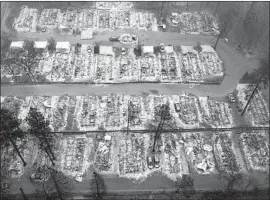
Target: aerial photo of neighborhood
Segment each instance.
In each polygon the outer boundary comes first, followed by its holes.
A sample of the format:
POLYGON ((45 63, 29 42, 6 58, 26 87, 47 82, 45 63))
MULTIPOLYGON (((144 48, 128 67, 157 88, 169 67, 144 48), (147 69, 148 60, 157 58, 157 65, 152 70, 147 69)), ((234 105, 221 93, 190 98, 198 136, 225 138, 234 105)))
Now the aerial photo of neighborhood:
POLYGON ((269 30, 269 2, 265 1, 63 1, 1 1, 1 123, 0 146, 1 164, 0 199, 7 200, 122 200, 153 199, 176 200, 181 199, 216 200, 269 199, 269 30))

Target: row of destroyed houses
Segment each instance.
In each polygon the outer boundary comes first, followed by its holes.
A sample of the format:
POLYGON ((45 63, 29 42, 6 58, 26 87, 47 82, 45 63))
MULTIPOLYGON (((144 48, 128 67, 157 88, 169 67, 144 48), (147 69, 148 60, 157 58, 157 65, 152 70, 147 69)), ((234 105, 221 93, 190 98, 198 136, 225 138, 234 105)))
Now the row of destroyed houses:
MULTIPOLYGON (((58 41, 60 42, 56 42, 56 52, 69 53, 71 49, 71 45, 70 42, 66 41, 58 41)), ((114 53, 113 46, 100 45, 99 47, 98 45, 98 53, 104 55, 114 55, 114 53)), ((35 41, 34 43, 34 47, 37 49, 45 51, 47 51, 48 42, 46 41, 35 41)), ((24 45, 24 41, 13 41, 10 46, 10 50, 18 50, 23 49, 24 45)), ((144 53, 154 53, 154 46, 142 46, 141 48, 141 52, 144 53)), ((173 46, 164 46, 164 52, 168 53, 172 53, 174 50, 173 51, 173 46)))

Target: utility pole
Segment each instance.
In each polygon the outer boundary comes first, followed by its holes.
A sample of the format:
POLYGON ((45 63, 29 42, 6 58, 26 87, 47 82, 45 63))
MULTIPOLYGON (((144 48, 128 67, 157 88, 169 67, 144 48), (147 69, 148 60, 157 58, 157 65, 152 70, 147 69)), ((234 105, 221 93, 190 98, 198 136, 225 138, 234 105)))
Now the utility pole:
POLYGON ((223 27, 222 30, 221 30, 219 35, 214 46, 215 51, 217 46, 217 45, 220 38, 222 34, 225 30, 227 26, 228 22, 228 19, 225 23, 224 29, 223 27))
POLYGON ((129 134, 129 130, 130 118, 130 111, 131 101, 129 101, 128 106, 128 117, 127 130, 127 136, 129 134))
POLYGON ((96 172, 93 172, 95 179, 96 186, 97 194, 98 198, 100 195, 101 197, 98 184, 97 177, 95 176, 97 176, 96 172))
POLYGON ((245 106, 241 114, 242 118, 248 106, 256 91, 258 87, 261 82, 262 78, 260 78, 260 79, 253 91, 250 97, 249 97, 248 101, 245 106))
POLYGON ((24 193, 23 189, 21 188, 20 187, 20 191, 22 195, 24 200, 28 200, 28 199, 24 193))

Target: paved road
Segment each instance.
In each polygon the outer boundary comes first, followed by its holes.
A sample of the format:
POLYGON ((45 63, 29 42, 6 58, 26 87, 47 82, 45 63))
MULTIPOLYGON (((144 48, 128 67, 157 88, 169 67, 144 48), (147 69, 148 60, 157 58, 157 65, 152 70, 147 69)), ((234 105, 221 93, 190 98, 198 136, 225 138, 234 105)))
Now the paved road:
MULTIPOLYGON (((137 183, 125 178, 103 176, 106 186, 107 192, 134 192, 139 191, 143 192, 148 191, 156 191, 154 192, 163 191, 167 191, 171 190, 176 187, 176 183, 166 177, 159 174, 154 174, 150 176, 144 181, 140 183, 137 183)), ((219 178, 219 175, 204 175, 194 174, 190 176, 192 176, 194 180, 194 188, 197 190, 210 190, 208 189, 217 190, 221 190, 226 188, 226 184, 223 180, 219 178)), ((15 180, 12 181, 11 190, 14 193, 19 193, 19 187, 23 188, 25 193, 28 194, 33 193, 37 189, 42 186, 39 184, 33 183, 28 180, 30 179, 25 177, 19 181, 15 180)), ((90 190, 90 179, 86 179, 81 183, 77 183, 73 185, 73 192, 78 193, 83 193, 87 194, 90 190)), ((260 188, 265 188, 269 186, 268 180, 266 180, 266 174, 257 172, 250 175, 253 177, 256 177, 257 183, 260 188)), ((243 189, 247 184, 248 179, 244 179, 242 185, 235 185, 239 189, 243 189)))

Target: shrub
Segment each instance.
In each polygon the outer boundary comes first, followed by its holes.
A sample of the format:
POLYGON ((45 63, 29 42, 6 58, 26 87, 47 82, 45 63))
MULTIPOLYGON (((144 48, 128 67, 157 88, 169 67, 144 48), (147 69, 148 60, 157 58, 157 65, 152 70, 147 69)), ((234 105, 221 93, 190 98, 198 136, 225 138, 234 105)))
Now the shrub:
POLYGON ((200 42, 196 42, 198 43, 194 46, 194 51, 195 49, 198 53, 202 52, 202 48, 200 42))
POLYGON ((53 39, 52 37, 48 39, 48 50, 51 54, 52 53, 56 51, 56 40, 55 42, 54 37, 53 39))

